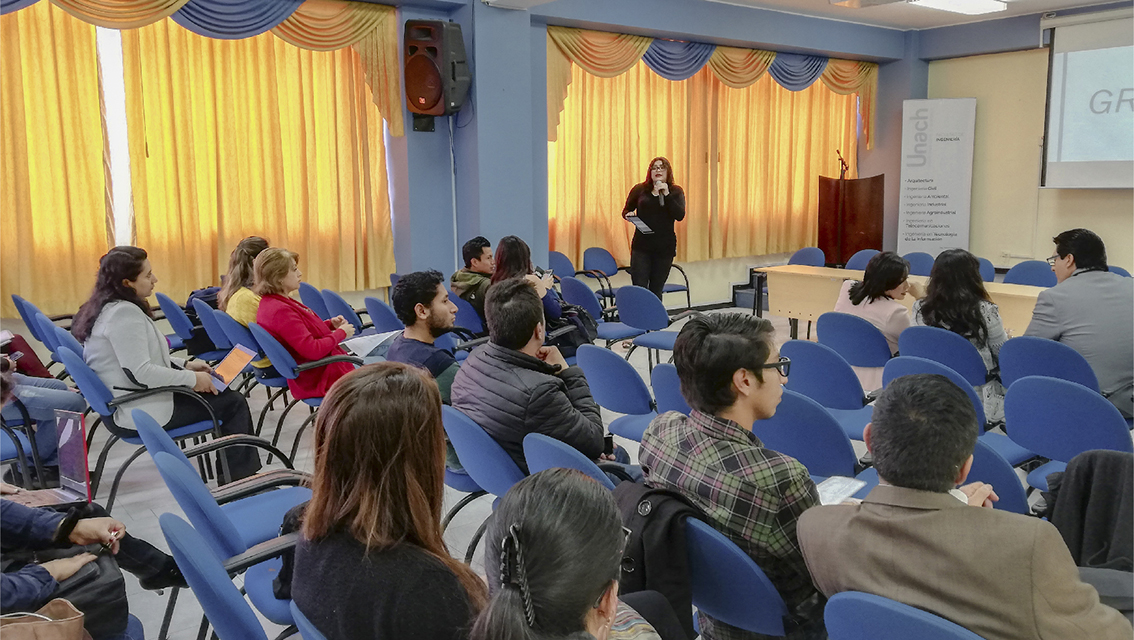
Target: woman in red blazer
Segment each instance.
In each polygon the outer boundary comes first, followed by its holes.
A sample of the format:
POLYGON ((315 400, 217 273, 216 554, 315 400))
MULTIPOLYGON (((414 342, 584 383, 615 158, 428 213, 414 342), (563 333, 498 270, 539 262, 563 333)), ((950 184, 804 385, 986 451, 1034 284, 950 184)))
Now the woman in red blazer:
MULTIPOLYGON (((354 334, 354 327, 340 315, 324 322, 309 308, 288 296, 298 290, 302 275, 297 265, 298 254, 282 248, 268 248, 261 252, 254 261, 254 291, 261 296, 255 322, 279 340, 300 365, 334 355, 349 355, 338 343, 354 334)), ((355 367, 348 362, 336 362, 300 373, 296 379, 288 381, 289 390, 295 399, 324 397, 332 384, 355 367)))

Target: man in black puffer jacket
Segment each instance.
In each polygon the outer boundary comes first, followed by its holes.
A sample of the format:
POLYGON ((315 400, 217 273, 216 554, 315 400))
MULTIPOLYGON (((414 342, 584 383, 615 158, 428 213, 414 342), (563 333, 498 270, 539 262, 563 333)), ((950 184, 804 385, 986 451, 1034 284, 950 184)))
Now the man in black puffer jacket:
POLYGON ((453 382, 451 392, 452 405, 478 424, 497 441, 526 474, 528 469, 523 452, 523 438, 530 433, 540 433, 569 444, 592 460, 597 460, 603 452, 604 431, 599 408, 593 399, 584 375, 578 367, 568 365, 556 347, 544 347, 545 328, 542 303, 532 284, 523 278, 500 281, 489 289, 485 302, 490 341, 473 352, 462 364, 453 382))

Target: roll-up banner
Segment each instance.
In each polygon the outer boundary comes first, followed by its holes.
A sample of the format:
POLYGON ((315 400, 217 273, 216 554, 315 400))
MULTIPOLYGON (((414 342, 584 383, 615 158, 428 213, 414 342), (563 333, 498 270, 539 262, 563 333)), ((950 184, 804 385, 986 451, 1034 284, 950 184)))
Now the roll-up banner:
POLYGON ((900 255, 921 250, 934 256, 949 248, 968 248, 976 103, 975 97, 954 99, 905 100, 903 104, 902 161, 897 250, 900 255))

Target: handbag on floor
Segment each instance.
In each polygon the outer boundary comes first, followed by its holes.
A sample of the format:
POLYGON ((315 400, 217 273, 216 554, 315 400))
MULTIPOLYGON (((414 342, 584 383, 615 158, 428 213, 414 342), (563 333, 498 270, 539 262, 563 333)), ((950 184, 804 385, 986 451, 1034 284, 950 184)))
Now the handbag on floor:
POLYGON ((84 630, 84 614, 77 609, 68 600, 57 598, 50 601, 34 613, 13 613, 0 616, 0 629, 5 640, 91 640, 91 636, 84 630))

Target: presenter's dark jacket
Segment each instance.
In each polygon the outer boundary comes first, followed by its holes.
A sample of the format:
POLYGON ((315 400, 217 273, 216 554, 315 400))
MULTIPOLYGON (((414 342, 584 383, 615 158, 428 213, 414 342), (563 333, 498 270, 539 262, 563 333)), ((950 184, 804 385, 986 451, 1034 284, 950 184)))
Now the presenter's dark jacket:
POLYGON ((632 239, 631 252, 640 251, 664 257, 674 257, 676 253, 676 236, 674 230, 674 222, 683 220, 685 216, 685 198, 683 189, 676 185, 671 185, 669 195, 664 196, 664 206, 661 202, 662 198, 652 194, 652 186, 639 183, 632 188, 629 194, 622 214, 636 210, 636 215, 655 232, 651 234, 644 234, 637 229, 632 239))

